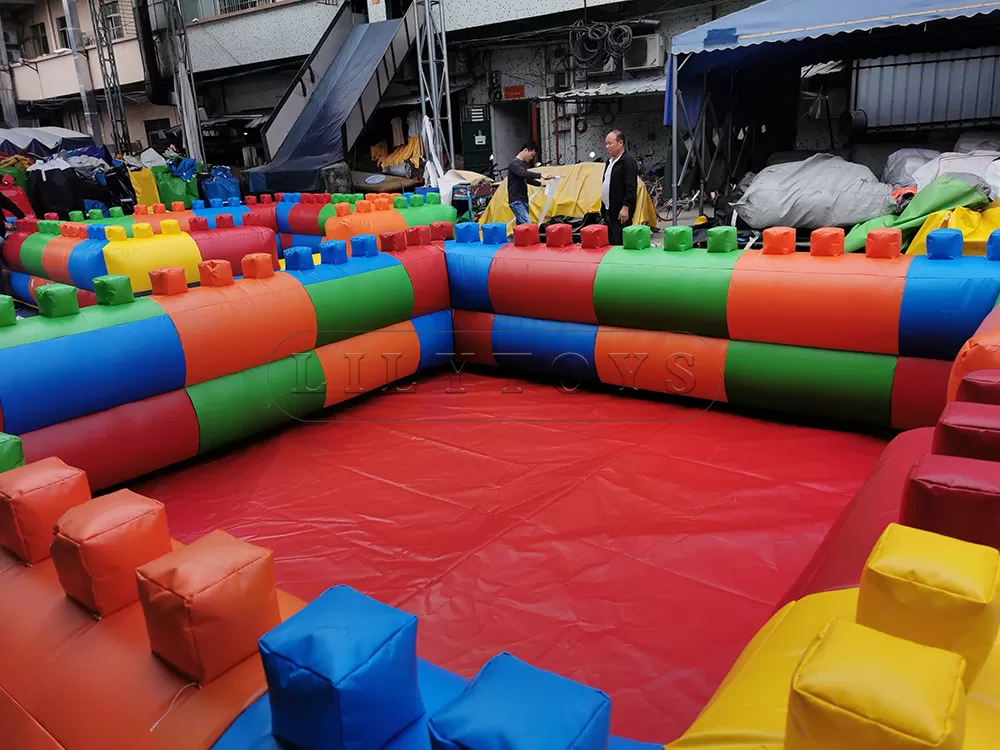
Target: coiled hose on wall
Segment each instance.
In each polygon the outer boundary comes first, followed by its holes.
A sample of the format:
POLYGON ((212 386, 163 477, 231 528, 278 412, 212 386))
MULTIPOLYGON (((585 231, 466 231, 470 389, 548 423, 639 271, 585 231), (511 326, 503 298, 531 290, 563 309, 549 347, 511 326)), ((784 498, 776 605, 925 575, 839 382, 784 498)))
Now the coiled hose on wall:
POLYGON ((612 58, 620 59, 628 52, 632 41, 632 30, 628 25, 598 22, 589 25, 583 21, 576 21, 570 31, 570 45, 571 53, 577 65, 587 69, 601 68, 612 58))

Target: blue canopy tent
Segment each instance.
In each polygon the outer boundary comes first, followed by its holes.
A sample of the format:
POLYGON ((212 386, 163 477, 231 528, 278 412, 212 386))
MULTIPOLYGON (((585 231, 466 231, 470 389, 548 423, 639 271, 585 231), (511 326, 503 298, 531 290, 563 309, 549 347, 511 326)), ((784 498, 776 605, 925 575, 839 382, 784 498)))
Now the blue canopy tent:
MULTIPOLYGON (((708 141, 706 118, 710 107, 709 78, 729 75, 731 88, 734 71, 761 66, 786 64, 792 67, 838 59, 856 59, 920 51, 945 50, 995 44, 1000 23, 1000 0, 766 0, 758 4, 721 18, 674 37, 668 67, 668 79, 664 111, 664 126, 672 126, 673 197, 674 205, 689 162, 699 161, 702 185, 716 158, 707 159, 708 141), (690 144, 683 169, 678 173, 678 151, 682 128, 690 144)), ((776 84, 769 76, 755 76, 751 82, 762 90, 776 84)))

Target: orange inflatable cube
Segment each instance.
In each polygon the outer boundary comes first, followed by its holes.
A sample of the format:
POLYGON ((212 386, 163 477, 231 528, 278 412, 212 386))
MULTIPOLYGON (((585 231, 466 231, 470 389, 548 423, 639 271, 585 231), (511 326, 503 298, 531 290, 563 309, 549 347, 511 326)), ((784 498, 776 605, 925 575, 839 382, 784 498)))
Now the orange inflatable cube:
POLYGON ((135 571, 138 566, 171 552, 172 548, 164 508, 161 503, 128 490, 120 490, 75 507, 66 512, 57 524, 51 553, 59 579, 66 593, 87 609, 103 618, 139 600, 135 571))
POLYGON ((236 539, 221 531, 215 531, 182 548, 143 565, 137 571, 139 593, 152 650, 180 673, 201 684, 209 682, 245 659, 257 653, 259 638, 280 622, 272 551, 236 539))
POLYGON ((70 466, 58 459, 50 457, 0 474, 0 545, 24 562, 35 564, 48 558, 55 525, 66 511, 89 500, 91 495, 85 471, 70 466))

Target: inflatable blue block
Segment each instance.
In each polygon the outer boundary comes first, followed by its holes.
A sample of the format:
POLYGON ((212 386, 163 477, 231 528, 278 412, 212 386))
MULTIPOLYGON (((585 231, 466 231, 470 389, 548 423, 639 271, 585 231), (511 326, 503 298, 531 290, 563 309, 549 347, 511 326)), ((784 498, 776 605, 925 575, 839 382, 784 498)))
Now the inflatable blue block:
POLYGON ((79 288, 94 291, 93 279, 108 274, 104 253, 107 242, 103 234, 104 227, 96 226, 89 226, 88 231, 88 239, 79 241, 71 250, 68 262, 68 271, 73 284, 79 288))
POLYGON ((507 232, 507 225, 501 222, 484 224, 482 232, 484 244, 503 245, 508 243, 507 232))
POLYGON ((214 198, 209 200, 209 206, 212 208, 219 208, 223 207, 223 200, 219 198, 214 198))
POLYGON ((412 323, 418 336, 420 344, 420 361, 418 367, 420 371, 446 364, 453 358, 454 350, 454 340, 451 311, 445 310, 413 318, 412 323))
MULTIPOLYGON (((296 270, 288 268, 288 260, 286 256, 286 273, 294 277, 304 286, 339 279, 401 264, 398 258, 385 254, 380 253, 372 257, 351 257, 346 264, 329 264, 323 263, 307 270, 296 270)), ((290 252, 291 248, 285 252, 290 252)))
POLYGON ((489 295, 489 274, 493 259, 500 247, 507 243, 504 224, 488 224, 483 227, 483 241, 479 242, 479 229, 477 225, 463 223, 456 227, 456 241, 445 241, 445 249, 451 299, 453 308, 485 312, 494 312, 489 295), (470 227, 474 232, 474 239, 465 239, 473 237, 473 232, 463 227, 470 227))
POLYGON ((1000 229, 992 231, 987 240, 986 249, 986 256, 989 261, 1000 261, 1000 229))
POLYGON ((596 366, 594 362, 597 330, 597 325, 539 320, 498 314, 494 318, 491 339, 494 357, 499 367, 562 377, 564 386, 569 389, 575 388, 574 380, 597 380, 596 366))
POLYGON ((191 207, 192 210, 200 210, 205 209, 205 201, 198 199, 196 200, 192 200, 191 207))
POLYGON ((960 230, 952 228, 942 228, 931 231, 926 237, 926 258, 933 260, 953 260, 961 257, 964 245, 964 239, 960 230))
POLYGON ((304 271, 315 269, 315 264, 311 248, 299 247, 290 247, 285 252, 285 264, 286 270, 304 271))
POLYGON ((479 225, 474 222, 462 222, 455 225, 455 241, 459 243, 474 243, 480 241, 480 232, 479 225))
POLYGON ((325 593, 260 639, 260 650, 269 689, 273 731, 278 738, 304 750, 350 750, 381 747, 425 712, 418 687, 416 648, 417 618, 363 595, 346 586, 336 586, 325 593))
POLYGON ((30 291, 30 275, 22 272, 11 271, 9 275, 9 283, 13 297, 21 301, 34 305, 35 303, 30 291))
POLYGON ((289 222, 289 218, 290 212, 295 203, 288 199, 290 195, 286 194, 281 202, 276 204, 275 209, 276 224, 280 233, 291 233, 291 228, 289 222))
POLYGON ((373 257, 379 253, 375 235, 364 235, 357 235, 351 238, 351 249, 352 257, 373 257))
POLYGON ((899 354, 903 356, 953 360, 967 339, 971 337, 987 314, 993 309, 1000 294, 1000 265, 983 257, 964 257, 946 261, 934 260, 924 256, 914 256, 907 272, 900 311, 899 334, 899 354))
POLYGON ((607 750, 610 738, 611 699, 603 692, 532 666, 504 652, 487 662, 460 697, 431 716, 429 724, 432 750, 509 750, 607 750))
POLYGON ((178 334, 169 316, 165 315, 0 350, 0 404, 3 410, 5 432, 20 434, 185 387, 185 359, 178 334))
POLYGON ((331 240, 320 244, 319 249, 322 263, 339 265, 348 263, 348 249, 346 241, 340 240, 331 240))

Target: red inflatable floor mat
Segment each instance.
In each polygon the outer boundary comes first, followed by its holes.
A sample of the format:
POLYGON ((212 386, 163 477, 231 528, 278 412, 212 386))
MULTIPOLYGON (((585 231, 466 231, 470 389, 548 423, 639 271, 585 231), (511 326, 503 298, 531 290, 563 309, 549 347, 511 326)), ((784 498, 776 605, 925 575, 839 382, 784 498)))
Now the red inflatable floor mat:
POLYGON ((762 421, 695 402, 654 397, 621 397, 612 391, 568 393, 548 385, 465 372, 461 379, 441 373, 421 379, 414 394, 389 393, 347 404, 320 422, 292 427, 257 442, 148 479, 133 488, 166 503, 172 534, 186 543, 217 527, 276 551, 279 586, 307 600, 341 582, 420 616, 420 655, 469 677, 496 652, 507 650, 535 664, 603 689, 613 697, 613 731, 645 741, 668 742, 685 730, 818 546, 828 528, 872 469, 885 443, 874 437, 762 421))

